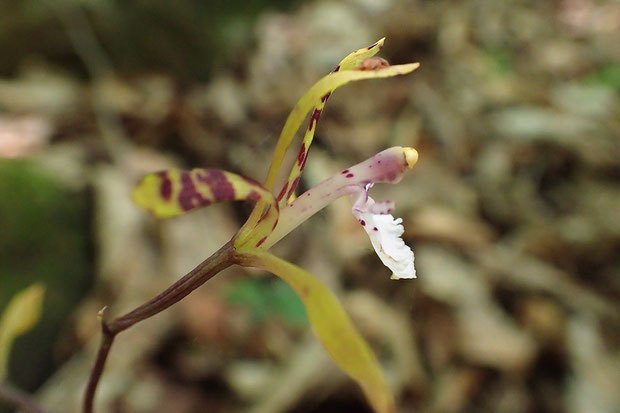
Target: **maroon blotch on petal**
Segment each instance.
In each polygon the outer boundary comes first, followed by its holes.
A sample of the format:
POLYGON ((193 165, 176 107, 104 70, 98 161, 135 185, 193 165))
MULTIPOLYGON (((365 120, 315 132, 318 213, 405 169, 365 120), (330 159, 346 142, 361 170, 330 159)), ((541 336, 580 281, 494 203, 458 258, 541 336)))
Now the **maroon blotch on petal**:
POLYGON ((269 205, 267 209, 263 215, 258 221, 259 223, 265 220, 269 215, 271 211, 272 205, 269 205))
POLYGON ((157 174, 161 180, 160 185, 160 194, 164 200, 169 201, 172 195, 172 182, 167 172, 166 171, 162 171, 157 173, 157 174))
POLYGON ((300 166, 300 172, 304 170, 306 162, 308 158, 308 153, 306 153, 306 156, 305 156, 303 161, 300 166))
POLYGON ((262 237, 256 244, 256 247, 258 247, 264 243, 267 238, 267 236, 262 237))
POLYGON ((299 153, 297 159, 298 164, 301 165, 302 165, 306 156, 306 150, 305 143, 302 142, 299 153))
POLYGON ((293 182, 291 186, 287 195, 287 199, 291 197, 291 196, 294 192, 300 180, 300 179, 299 175, 293 182))
POLYGON ((208 205, 211 203, 209 199, 204 198, 202 194, 197 191, 195 185, 189 172, 187 171, 181 171, 180 174, 181 188, 178 199, 180 206, 184 211, 188 211, 197 207, 208 205))
POLYGON ((349 173, 349 171, 350 170, 346 169, 340 173, 345 174, 349 173))
POLYGON ((352 173, 348 173, 346 176, 346 178, 350 178, 354 177, 354 174, 352 173))
POLYGON ((279 201, 283 198, 287 191, 288 187, 288 183, 287 181, 278 195, 277 197, 277 201, 279 201))
POLYGON ((311 116, 308 128, 308 130, 312 130, 313 127, 317 124, 321 114, 322 110, 318 109, 315 108, 311 116))
POLYGON ((207 170, 205 174, 201 173, 197 174, 198 180, 207 184, 216 200, 231 200, 235 199, 235 189, 223 172, 218 170, 207 170))

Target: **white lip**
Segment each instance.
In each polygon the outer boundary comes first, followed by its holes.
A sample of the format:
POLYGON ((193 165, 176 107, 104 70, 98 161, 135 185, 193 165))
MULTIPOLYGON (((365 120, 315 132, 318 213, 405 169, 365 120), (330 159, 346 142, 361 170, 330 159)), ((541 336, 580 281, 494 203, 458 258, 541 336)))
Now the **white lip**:
POLYGON ((351 196, 353 204, 352 210, 353 214, 363 227, 368 235, 375 251, 383 263, 394 272, 390 279, 407 279, 416 278, 416 273, 414 265, 414 254, 410 247, 405 244, 401 237, 404 232, 401 218, 394 219, 392 215, 388 213, 393 207, 392 203, 383 202, 377 203, 367 195, 368 187, 351 196))

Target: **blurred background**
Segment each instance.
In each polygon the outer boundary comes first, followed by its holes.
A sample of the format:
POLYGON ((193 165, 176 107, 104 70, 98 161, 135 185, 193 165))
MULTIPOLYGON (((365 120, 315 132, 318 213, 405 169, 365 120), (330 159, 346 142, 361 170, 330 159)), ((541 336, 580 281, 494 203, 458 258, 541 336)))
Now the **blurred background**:
MULTIPOLYGON (((419 61, 421 69, 404 77, 358 83, 339 89, 327 104, 300 186, 305 189, 391 145, 414 146, 421 160, 399 185, 374 187, 373 198, 394 200, 406 229, 404 239, 415 251, 418 280, 393 282, 351 214, 349 200, 340 200, 314 217, 273 249, 317 276, 334 291, 379 356, 397 398, 399 412, 620 412, 620 3, 611 0, 501 1, 488 0, 204 1, 1 0, 0 9, 0 313, 15 293, 38 281, 47 286, 43 318, 32 331, 18 339, 10 356, 8 380, 55 412, 77 412, 99 338, 96 312, 107 304, 111 315, 122 315, 163 290, 226 242, 244 221, 252 206, 244 203, 222 204, 162 223, 137 210, 128 196, 142 174, 170 167, 218 167, 263 181, 279 131, 296 100, 345 55, 387 36, 381 55, 393 64, 419 61)), ((101 412, 249 412, 253 413, 370 412, 358 388, 333 365, 311 332, 301 303, 283 282, 261 272, 232 267, 172 308, 120 334, 115 343, 96 399, 101 412)), ((0 400, 0 412, 13 411, 0 400)))

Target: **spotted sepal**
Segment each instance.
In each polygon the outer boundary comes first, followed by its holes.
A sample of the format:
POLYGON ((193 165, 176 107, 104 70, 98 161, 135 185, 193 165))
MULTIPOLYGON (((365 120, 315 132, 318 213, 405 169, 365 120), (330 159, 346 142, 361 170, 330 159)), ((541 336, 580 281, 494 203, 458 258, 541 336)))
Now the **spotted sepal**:
POLYGON ((261 200, 276 207, 273 195, 258 182, 233 173, 215 169, 204 169, 182 170, 173 169, 150 174, 143 177, 134 190, 132 196, 135 203, 159 218, 170 218, 217 202, 239 200, 257 201, 261 200))
MULTIPOLYGON (((282 130, 274 152, 265 183, 265 188, 273 190, 275 180, 279 172, 285 155, 296 133, 307 114, 319 101, 326 100, 335 89, 350 82, 375 78, 386 78, 410 73, 419 67, 419 63, 382 67, 376 70, 341 70, 338 66, 332 72, 315 83, 299 100, 289 115, 282 130)), ((371 46, 352 53, 344 59, 344 67, 348 69, 356 69, 363 61, 377 52, 383 45, 383 38, 371 46)), ((259 201, 239 233, 241 239, 245 239, 254 230, 266 207, 264 201, 259 201)), ((282 189, 278 194, 278 205, 282 205, 286 202, 291 200, 300 178, 300 175, 289 178, 282 189)), ((300 152, 295 166, 301 173, 306 163, 308 144, 304 146, 300 152)), ((311 116, 309 129, 314 129, 320 113, 314 112, 311 116)))
MULTIPOLYGON (((310 118, 308 127, 305 132, 303 140, 297 157, 297 161, 293 165, 287 181, 279 193, 277 200, 281 208, 295 199, 295 191, 306 163, 309 149, 314 137, 317 124, 327 101, 334 90, 331 90, 326 93, 316 102, 310 118)), ((385 38, 383 38, 371 45, 355 51, 347 56, 333 69, 332 73, 342 71, 352 70, 359 66, 364 60, 375 55, 383 46, 385 38)))

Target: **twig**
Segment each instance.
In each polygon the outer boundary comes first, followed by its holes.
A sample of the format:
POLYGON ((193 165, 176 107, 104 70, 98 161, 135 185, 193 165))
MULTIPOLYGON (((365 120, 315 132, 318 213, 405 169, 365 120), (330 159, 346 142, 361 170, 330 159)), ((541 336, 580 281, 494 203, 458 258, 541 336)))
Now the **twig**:
POLYGON ((102 331, 102 338, 95 363, 91 372, 85 393, 83 408, 83 413, 93 413, 93 407, 96 390, 104 369, 107 358, 111 347, 117 334, 146 319, 168 308, 182 299, 222 270, 234 264, 234 248, 231 241, 159 295, 132 311, 110 322, 105 320, 105 309, 100 312, 102 331))
POLYGON ((20 409, 28 413, 51 413, 38 404, 39 403, 26 393, 18 389, 6 382, 0 381, 0 400, 4 400, 6 402, 12 407, 20 409))

